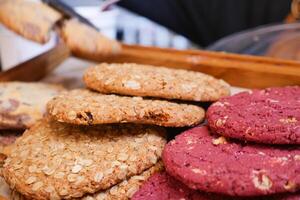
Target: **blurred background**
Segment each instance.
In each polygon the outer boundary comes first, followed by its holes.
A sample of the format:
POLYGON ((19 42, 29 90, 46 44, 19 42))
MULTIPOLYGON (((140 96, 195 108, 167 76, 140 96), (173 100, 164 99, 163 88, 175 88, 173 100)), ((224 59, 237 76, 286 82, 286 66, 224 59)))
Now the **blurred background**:
MULTIPOLYGON (((96 26, 102 33, 108 37, 113 38, 128 44, 134 44, 181 49, 200 48, 204 48, 212 50, 257 55, 264 55, 276 57, 280 57, 299 60, 299 25, 297 22, 297 12, 291 17, 292 0, 226 0, 222 1, 216 0, 153 0, 149 1, 133 0, 105 0, 61 0, 96 26), (294 47, 286 48, 287 44, 291 44, 294 47)), ((42 45, 23 39, 0 25, 0 51, 2 68, 6 69, 43 52, 47 50, 53 46, 56 40, 54 33, 51 39, 47 44, 42 45)))

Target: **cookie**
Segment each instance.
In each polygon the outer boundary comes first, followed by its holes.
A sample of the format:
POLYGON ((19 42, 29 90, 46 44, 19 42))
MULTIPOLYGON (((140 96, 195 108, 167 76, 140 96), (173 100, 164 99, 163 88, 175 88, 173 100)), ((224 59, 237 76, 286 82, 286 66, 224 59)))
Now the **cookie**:
POLYGON ((65 199, 78 198, 82 197, 88 193, 92 194, 100 190, 104 190, 113 186, 134 175, 140 174, 145 170, 155 165, 160 157, 163 148, 166 142, 165 137, 165 130, 160 127, 142 125, 126 124, 121 125, 79 126, 70 125, 44 119, 25 132, 12 146, 11 150, 3 166, 3 176, 11 188, 19 192, 27 198, 40 199, 53 199, 61 198, 65 199))
POLYGON ((42 118, 46 110, 46 103, 53 97, 59 94, 59 92, 63 91, 63 87, 56 85, 52 85, 41 83, 10 82, 0 83, 0 129, 25 129, 31 126, 38 120, 42 118))
POLYGON ((72 19, 65 22, 61 32, 62 37, 67 45, 70 49, 73 54, 79 57, 87 59, 99 61, 99 59, 104 58, 118 54, 121 50, 121 45, 117 41, 110 39, 106 37, 96 30, 74 19, 72 19))
POLYGON ((113 95, 107 95, 81 89, 78 89, 63 93, 49 101, 47 105, 47 109, 52 118, 61 122, 65 122, 75 124, 91 125, 92 124, 121 123, 127 123, 129 122, 134 123, 151 124, 163 126, 174 127, 191 126, 200 123, 204 118, 204 110, 200 107, 192 105, 174 103, 161 100, 148 100, 141 97, 129 97, 113 95))
POLYGON ((287 149, 288 147, 283 148, 269 146, 244 144, 228 141, 222 136, 212 136, 206 127, 196 127, 185 132, 179 135, 173 140, 167 144, 163 152, 163 159, 165 166, 167 172, 188 186, 193 189, 198 189, 205 192, 211 192, 234 196, 256 196, 287 192, 294 192, 299 189, 300 183, 300 176, 298 172, 300 169, 300 149, 295 147, 287 149))
POLYGON ((105 63, 87 69, 84 75, 84 81, 87 86, 92 89, 104 93, 114 93, 126 95, 142 96, 163 98, 170 99, 176 99, 192 101, 215 101, 222 97, 229 95, 230 91, 229 85, 222 80, 219 80, 209 75, 198 72, 189 71, 180 69, 173 69, 162 67, 157 67, 148 65, 130 64, 105 64, 105 63))
MULTIPOLYGON (((100 191, 95 193, 95 194, 90 195, 86 195, 86 196, 82 198, 78 198, 78 199, 85 200, 116 200, 114 199, 123 200, 129 200, 132 196, 139 188, 142 184, 144 182, 152 175, 162 170, 163 169, 163 165, 161 161, 154 166, 144 171, 142 174, 133 176, 131 177, 127 180, 125 180, 118 184, 104 191, 100 191)), ((22 195, 16 191, 12 191, 11 196, 11 200, 25 200, 26 198, 22 195)))
POLYGON ((207 113, 207 117, 209 126, 214 132, 228 137, 260 143, 277 144, 300 144, 300 86, 294 86, 292 87, 270 88, 262 90, 255 90, 248 92, 243 92, 230 97, 224 98, 210 106, 207 113))
POLYGON ((299 200, 300 196, 299 194, 282 194, 271 196, 265 197, 267 196, 259 197, 245 197, 247 198, 239 197, 233 197, 201 192, 199 191, 190 189, 179 181, 170 176, 167 173, 163 172, 161 173, 157 173, 149 178, 140 188, 133 196, 132 200, 152 200, 156 199, 163 200, 177 199, 194 200, 299 200))
POLYGON ((161 172, 163 173, 157 173, 149 178, 140 188, 133 196, 132 200, 150 200, 155 199, 164 200, 177 199, 198 200, 211 200, 207 197, 205 197, 206 195, 199 192, 191 189, 167 174, 166 172, 161 172))
POLYGON ((48 41, 50 36, 49 35, 50 30, 57 21, 62 18, 60 13, 44 4, 35 2, 20 0, 0 0, 0 22, 7 27, 13 31, 21 35, 26 38, 40 43, 44 43, 48 41))

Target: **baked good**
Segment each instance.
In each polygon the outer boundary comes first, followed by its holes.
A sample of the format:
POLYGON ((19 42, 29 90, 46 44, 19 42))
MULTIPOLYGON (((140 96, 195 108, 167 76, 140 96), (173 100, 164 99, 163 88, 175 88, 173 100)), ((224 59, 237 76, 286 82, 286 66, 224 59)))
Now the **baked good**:
POLYGON ((61 32, 62 37, 67 45, 70 49, 73 54, 79 57, 87 59, 100 61, 101 59, 118 54, 121 50, 121 44, 114 40, 110 39, 106 37, 96 30, 82 23, 75 19, 64 21, 64 25, 61 32))
POLYGON ((132 200, 152 200, 156 199, 163 200, 177 199, 194 200, 299 200, 300 196, 299 194, 279 194, 271 196, 251 197, 233 197, 208 193, 206 193, 191 189, 186 186, 166 173, 165 171, 161 173, 157 173, 151 176, 140 188, 133 196, 132 200))
POLYGON ((75 124, 81 124, 88 125, 95 124, 118 123, 126 123, 130 122, 133 123, 152 124, 156 125, 174 127, 191 126, 200 123, 204 118, 205 113, 203 109, 197 106, 170 102, 161 100, 148 100, 141 97, 129 97, 113 95, 107 95, 81 89, 77 89, 71 91, 65 92, 49 101, 47 105, 48 112, 52 118, 61 122, 65 122, 75 124))
POLYGON ((38 120, 42 118, 45 113, 46 109, 46 102, 64 90, 61 86, 41 83, 10 82, 2 82, 0 85, 0 129, 25 129, 31 126, 38 120))
POLYGON ((104 63, 87 69, 84 75, 84 81, 87 87, 103 93, 114 93, 126 95, 154 97, 170 99, 176 99, 192 101, 215 101, 222 97, 229 95, 230 91, 230 88, 228 84, 222 80, 217 79, 211 76, 199 72, 189 71, 181 69, 173 69, 162 67, 158 67, 147 65, 142 65, 130 63, 126 64, 108 64, 104 63))
POLYGON ((49 39, 49 33, 54 25, 58 20, 62 18, 61 14, 55 10, 42 3, 35 2, 22 0, 0 0, 0 22, 7 27, 13 31, 21 35, 26 38, 40 43, 46 43, 49 39))
MULTIPOLYGON (((161 161, 157 163, 157 164, 141 173, 140 175, 136 175, 131 177, 127 180, 125 180, 118 184, 108 189, 103 191, 99 191, 94 194, 87 195, 82 198, 77 198, 77 200, 81 199, 82 200, 117 200, 115 199, 122 200, 127 200, 131 198, 133 194, 137 191, 142 184, 144 182, 152 175, 162 170, 163 166, 161 161)), ((18 192, 16 191, 12 191, 11 196, 11 200, 25 200, 26 198, 18 192)))
POLYGON ((140 174, 157 163, 166 142, 165 137, 165 130, 160 127, 141 125, 125 124, 121 125, 81 126, 75 126, 44 119, 25 132, 12 146, 7 158, 4 163, 2 172, 3 176, 10 187, 30 199, 53 199, 61 198, 65 199, 80 198, 87 194, 92 194, 98 191, 107 189, 134 175, 140 174))
POLYGON ((300 86, 290 86, 288 87, 269 88, 262 90, 255 90, 247 92, 243 92, 232 96, 224 98, 210 106, 207 112, 207 117, 209 126, 214 132, 228 137, 260 143, 279 144, 300 144, 300 86))
POLYGON ((207 127, 203 126, 191 129, 179 135, 173 140, 167 144, 163 152, 163 161, 167 172, 174 177, 193 189, 197 189, 206 192, 210 192, 234 196, 257 196, 288 192, 294 192, 299 189, 300 181, 300 176, 298 172, 300 168, 300 149, 297 147, 278 147, 248 144, 244 144, 233 141, 229 141, 222 136, 217 136, 213 135, 209 132, 207 127))

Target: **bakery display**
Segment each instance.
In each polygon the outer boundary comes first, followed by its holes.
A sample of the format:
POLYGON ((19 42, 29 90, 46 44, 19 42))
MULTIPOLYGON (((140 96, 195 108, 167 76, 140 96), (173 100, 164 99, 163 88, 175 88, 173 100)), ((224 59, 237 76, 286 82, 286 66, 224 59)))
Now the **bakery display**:
POLYGON ((263 90, 254 90, 237 94, 223 99, 215 103, 208 109, 207 116, 209 126, 214 132, 228 137, 260 143, 277 144, 300 144, 300 86, 295 86, 293 87, 270 88, 263 90))
MULTIPOLYGON (((70 74, 62 82, 84 84, 86 88, 79 88, 67 91, 62 86, 43 83, 7 82, 0 82, 0 199, 13 200, 58 200, 62 199, 103 200, 145 200, 149 199, 167 200, 171 199, 190 200, 300 200, 300 139, 300 93, 298 69, 299 63, 290 61, 213 52, 190 50, 185 51, 128 45, 107 38, 79 17, 74 19, 62 9, 64 16, 55 10, 42 3, 18 0, 0 0, 0 22, 15 32, 31 40, 43 43, 49 41, 49 33, 54 27, 60 37, 58 46, 78 57, 100 62, 84 70, 72 71, 84 79, 80 82, 70 74), (220 78, 240 86, 263 88, 246 91, 230 96, 231 88, 229 84, 220 78), (273 85, 280 86, 290 84, 295 86, 264 88, 273 85)), ((28 67, 60 62, 56 54, 44 54, 39 63, 34 59, 23 64, 28 67)), ((14 74, 22 73, 17 66, 4 80, 11 80, 19 76, 14 74)), ((40 70, 48 71, 47 67, 41 66, 40 70)), ((74 69, 68 68, 67 73, 74 69)))

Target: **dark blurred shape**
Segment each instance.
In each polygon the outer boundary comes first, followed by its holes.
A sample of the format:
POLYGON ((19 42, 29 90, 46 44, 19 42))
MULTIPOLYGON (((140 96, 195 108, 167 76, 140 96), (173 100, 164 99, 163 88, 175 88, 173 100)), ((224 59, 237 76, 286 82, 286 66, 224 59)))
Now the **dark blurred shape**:
POLYGON ((196 43, 202 46, 206 46, 225 36, 242 30, 258 26, 259 25, 284 21, 284 20, 290 11, 291 0, 208 0, 153 0, 149 1, 133 0, 123 0, 118 3, 119 5, 144 16, 165 26, 176 32, 185 36, 196 43))

